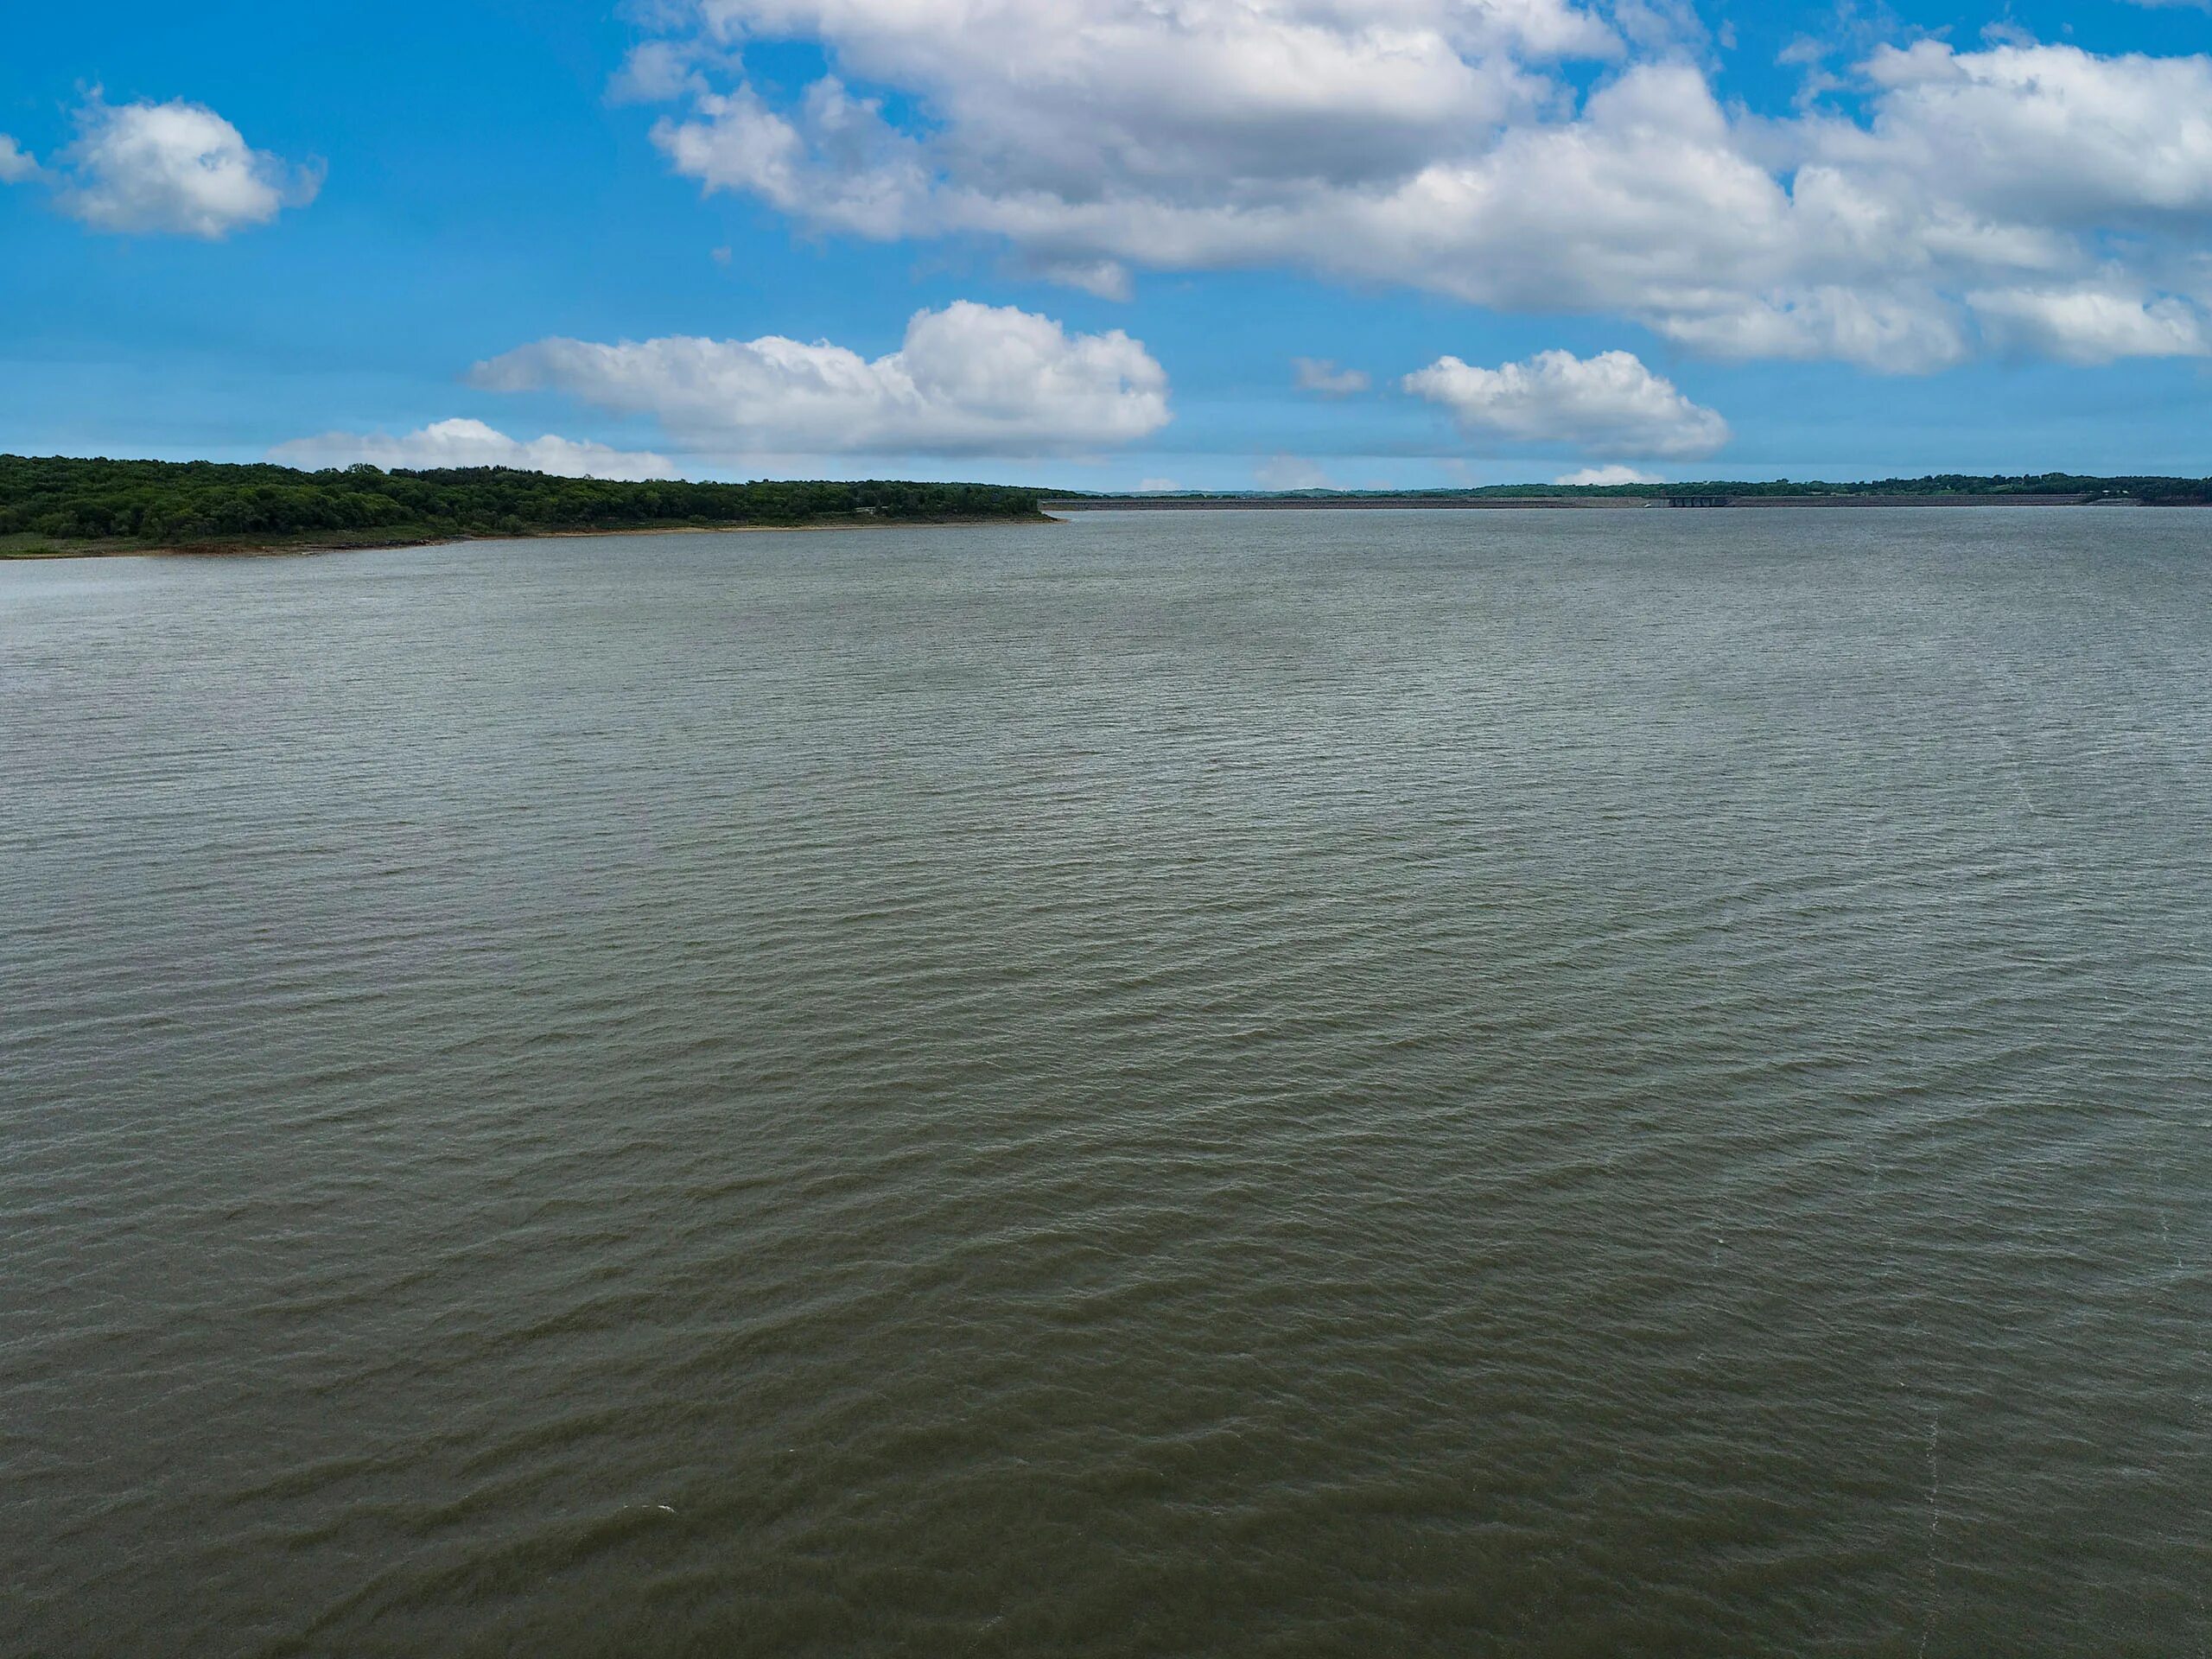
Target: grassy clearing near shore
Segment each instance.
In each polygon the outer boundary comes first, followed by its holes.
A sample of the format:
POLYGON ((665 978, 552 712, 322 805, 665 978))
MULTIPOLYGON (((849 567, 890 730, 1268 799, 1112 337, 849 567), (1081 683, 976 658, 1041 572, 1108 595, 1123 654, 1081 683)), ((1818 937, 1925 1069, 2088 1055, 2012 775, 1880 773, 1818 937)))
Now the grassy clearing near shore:
POLYGON ((76 556, 86 551, 99 550, 82 544, 73 546, 59 544, 52 537, 31 533, 0 535, 0 560, 21 560, 76 556))

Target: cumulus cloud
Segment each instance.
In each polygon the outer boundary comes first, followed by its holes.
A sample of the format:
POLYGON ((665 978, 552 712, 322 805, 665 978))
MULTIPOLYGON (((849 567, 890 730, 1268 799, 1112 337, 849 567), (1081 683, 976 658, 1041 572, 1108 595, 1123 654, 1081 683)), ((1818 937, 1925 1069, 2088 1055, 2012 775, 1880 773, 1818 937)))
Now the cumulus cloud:
POLYGON ((563 476, 640 481, 680 477, 676 463, 658 454, 620 450, 602 444, 548 435, 527 442, 514 439, 475 419, 449 419, 402 436, 334 432, 283 443, 270 451, 270 459, 284 465, 312 469, 365 463, 388 469, 505 467, 563 476))
POLYGON ((1300 357, 1293 359, 1294 378, 1297 388, 1333 397, 1351 396, 1368 390, 1371 381, 1364 371, 1339 369, 1332 360, 1300 357))
POLYGON ((1270 491, 1294 491, 1336 488, 1334 481, 1321 465, 1312 460, 1287 454, 1277 454, 1254 466, 1254 477, 1261 488, 1270 491))
POLYGON ((709 86, 695 65, 693 51, 683 42, 663 40, 643 42, 631 51, 620 71, 610 80, 607 89, 608 101, 618 104, 636 103, 653 104, 671 101, 687 93, 705 93, 709 86))
MULTIPOLYGON (((1100 162, 1122 179, 1354 180, 1403 175, 1463 133, 1534 109, 1552 95, 1548 85, 1520 67, 1521 60, 1616 56, 1622 44, 1610 29, 1566 0, 1063 0, 1048 7, 1029 0, 701 0, 672 10, 690 18, 693 36, 721 47, 764 38, 821 41, 852 77, 920 93, 947 130, 942 162, 1001 193, 1076 200, 1108 181, 1100 162)), ((796 124, 809 135, 849 136, 842 85, 833 78, 810 92, 796 124)), ((757 128, 761 106, 750 94, 702 109, 702 124, 757 128)), ((829 160, 846 168, 871 158, 850 149, 829 160)))
POLYGON ((23 151, 12 137, 0 133, 0 184, 13 184, 35 176, 41 171, 34 157, 23 151))
POLYGON ((1475 366, 1450 355, 1403 378, 1404 390, 1447 408, 1462 430, 1471 435, 1529 442, 1560 443, 1602 455, 1692 457, 1709 455, 1726 444, 1729 427, 1719 413, 1690 402, 1671 382, 1651 372, 1634 354, 1617 350, 1583 359, 1564 351, 1550 351, 1494 369, 1475 366))
POLYGON ((670 0, 671 41, 720 55, 719 86, 680 92, 654 135, 675 169, 708 188, 754 194, 810 227, 880 238, 982 234, 1010 244, 1028 267, 1107 295, 1127 292, 1129 270, 1282 265, 1356 282, 1405 283, 1497 308, 1621 315, 1715 355, 1840 358, 1890 372, 1938 370, 1979 349, 1974 293, 2061 290, 2094 282, 2116 256, 2150 306, 2193 299, 2209 281, 2194 259, 2212 209, 2212 58, 2103 55, 2011 37, 1972 52, 1936 41, 1872 50, 1849 73, 1863 112, 1853 118, 1812 109, 1775 120, 1723 108, 1665 6, 1578 7, 1562 0, 670 0), (770 96, 742 78, 747 45, 791 38, 819 42, 831 70, 793 99, 770 96))
POLYGON ((2204 356, 2209 352, 2202 315, 2177 298, 2148 301, 2139 293, 2088 285, 2053 290, 2019 289, 1976 292, 1967 297, 1986 335, 1999 345, 2026 353, 2085 364, 2102 363, 2126 357, 2204 356))
POLYGON ((652 137, 679 172, 702 181, 709 189, 745 191, 818 226, 887 240, 934 228, 927 204, 932 183, 917 143, 883 121, 879 101, 854 98, 835 77, 812 84, 791 118, 773 110, 748 86, 727 94, 702 93, 695 102, 693 120, 657 123, 652 137))
POLYGON ((2098 227, 2119 221, 2146 224, 2166 214, 2196 217, 2212 208, 2212 121, 2204 112, 2212 88, 2212 60, 2131 54, 2101 57, 2074 47, 2014 44, 1962 54, 1937 41, 1922 41, 1909 49, 1881 48, 1863 67, 1880 99, 1871 131, 1831 123, 1815 131, 1816 150, 1829 162, 1973 209, 2000 226, 2098 227))
POLYGON ((251 149, 237 128, 207 106, 182 101, 109 105, 96 98, 78 113, 79 137, 61 155, 52 179, 62 209, 97 231, 133 234, 177 234, 213 239, 274 219, 283 209, 310 202, 320 188, 320 171, 289 165, 275 156, 251 149))
POLYGON ((1662 481, 1657 476, 1624 464, 1614 463, 1581 468, 1553 480, 1554 485, 1570 486, 1604 486, 1657 483, 1662 481))
POLYGON ((607 345, 560 338, 537 342, 476 366, 472 383, 495 391, 557 390, 610 410, 652 415, 689 446, 712 454, 1046 454, 1071 453, 1143 438, 1169 421, 1168 377, 1141 344, 1122 331, 1071 335, 1058 321, 1019 310, 962 302, 911 318, 900 349, 872 360, 841 346, 772 336, 741 341, 681 336, 607 345))

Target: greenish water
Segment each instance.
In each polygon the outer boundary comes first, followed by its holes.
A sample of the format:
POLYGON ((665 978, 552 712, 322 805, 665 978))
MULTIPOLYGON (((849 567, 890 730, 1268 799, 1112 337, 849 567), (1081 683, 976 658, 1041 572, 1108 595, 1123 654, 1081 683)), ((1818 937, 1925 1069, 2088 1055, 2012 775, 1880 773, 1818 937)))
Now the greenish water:
POLYGON ((2212 1635, 2212 514, 1828 509, 1810 513, 1089 515, 1071 526, 495 543, 293 561, 111 561, 0 569, 0 1646, 22 1654, 2202 1655, 2212 1635))

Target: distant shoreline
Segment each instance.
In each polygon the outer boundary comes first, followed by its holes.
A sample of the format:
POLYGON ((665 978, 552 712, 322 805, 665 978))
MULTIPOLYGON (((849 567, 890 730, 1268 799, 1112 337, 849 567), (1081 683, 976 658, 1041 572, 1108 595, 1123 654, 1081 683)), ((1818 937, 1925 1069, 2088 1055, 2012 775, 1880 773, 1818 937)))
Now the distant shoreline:
POLYGON ((887 480, 758 480, 745 483, 580 479, 497 467, 385 471, 368 466, 308 473, 270 463, 167 462, 0 454, 0 561, 118 556, 260 557, 442 545, 473 540, 566 539, 591 535, 691 534, 1065 522, 1085 513, 1701 510, 1754 507, 1802 510, 2212 505, 2212 480, 2059 473, 1978 475, 1949 473, 1859 480, 1717 479, 1592 485, 1516 482, 1458 489, 1180 490, 1158 493, 1049 491, 1027 486, 887 480))
POLYGON ((1379 510, 1534 510, 1554 511, 1713 510, 1724 508, 1914 508, 2201 505, 2196 501, 2154 502, 2138 499, 2077 493, 1981 493, 1909 494, 1843 493, 1713 495, 1687 493, 1673 497, 1662 493, 1612 496, 1484 495, 1208 496, 1046 498, 1039 505, 1046 512, 1128 512, 1379 510))

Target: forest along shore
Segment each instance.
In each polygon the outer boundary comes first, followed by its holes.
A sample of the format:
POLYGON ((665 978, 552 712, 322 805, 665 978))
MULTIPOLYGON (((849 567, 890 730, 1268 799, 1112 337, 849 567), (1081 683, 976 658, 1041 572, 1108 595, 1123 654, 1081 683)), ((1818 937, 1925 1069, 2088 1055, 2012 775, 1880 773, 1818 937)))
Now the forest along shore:
POLYGON ((288 553, 429 544, 467 539, 725 530, 860 527, 874 524, 1043 523, 1037 489, 989 485, 896 480, 696 483, 683 480, 632 482, 569 478, 499 468, 385 472, 368 466, 308 474, 283 467, 0 456, 0 558, 165 553, 288 553))

